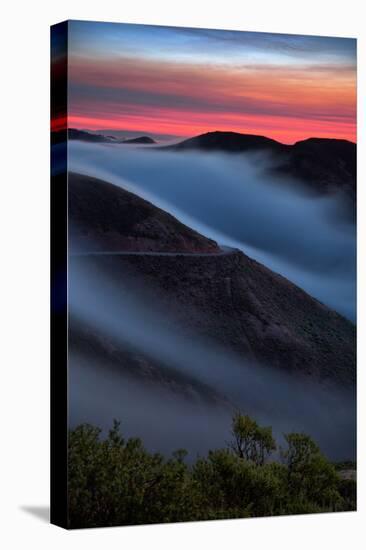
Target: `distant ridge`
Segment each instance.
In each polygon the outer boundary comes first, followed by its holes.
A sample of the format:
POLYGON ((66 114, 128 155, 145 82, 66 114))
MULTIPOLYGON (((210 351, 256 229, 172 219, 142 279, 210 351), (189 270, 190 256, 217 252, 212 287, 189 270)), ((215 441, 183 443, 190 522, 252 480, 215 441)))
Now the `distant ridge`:
POLYGON ((68 140, 81 140, 91 142, 102 143, 111 143, 119 141, 111 136, 106 136, 99 134, 95 134, 82 130, 72 128, 68 128, 68 140))
POLYGON ((299 141, 292 145, 287 145, 263 136, 230 132, 215 131, 206 133, 183 141, 177 144, 160 148, 169 151, 181 151, 192 150, 211 151, 231 153, 240 153, 260 151, 270 153, 275 163, 274 171, 292 176, 302 181, 315 192, 326 195, 341 191, 354 205, 356 193, 356 164, 357 144, 346 140, 329 138, 311 138, 299 141))
POLYGON ((156 141, 150 137, 146 136, 141 136, 141 137, 126 139, 122 141, 121 142, 121 143, 128 144, 156 144, 156 141))
MULTIPOLYGON (((120 139, 115 137, 111 135, 107 135, 99 134, 73 128, 69 128, 67 131, 67 135, 69 140, 77 140, 90 142, 95 143, 105 143, 128 144, 153 144, 157 143, 150 137, 146 136, 140 136, 135 138, 125 139, 120 139)), ((61 143, 59 142, 65 141, 66 135, 66 131, 62 131, 58 132, 52 132, 52 144, 61 143)))
POLYGON ((306 143, 314 145, 331 145, 342 144, 347 146, 346 144, 356 147, 355 143, 345 139, 327 138, 322 138, 312 137, 297 141, 293 145, 285 144, 273 139, 262 135, 241 133, 230 131, 221 131, 217 130, 195 136, 184 140, 176 144, 164 147, 169 149, 193 148, 220 149, 242 151, 250 149, 260 149, 264 147, 268 147, 276 149, 289 150, 298 146, 298 145, 306 143))
POLYGON ((244 134, 233 132, 214 131, 199 135, 188 139, 174 145, 166 147, 166 149, 192 149, 215 150, 223 150, 227 152, 243 152, 253 150, 258 150, 269 149, 277 151, 282 150, 286 150, 288 146, 267 137, 259 135, 244 134))
MULTIPOLYGON (((234 153, 232 154, 263 152, 269 154, 274 162, 271 171, 276 173, 291 176, 304 183, 307 188, 313 192, 325 196, 341 192, 346 199, 346 205, 353 218, 355 217, 356 187, 356 167, 357 145, 350 141, 342 139, 326 138, 318 138, 314 137, 299 141, 292 145, 284 144, 264 136, 231 132, 213 131, 193 137, 173 145, 161 146, 153 149, 159 151, 173 151, 180 152, 190 150, 195 151, 234 153)), ((148 145, 157 143, 149 136, 141 136, 122 140, 109 135, 96 134, 81 130, 70 128, 68 132, 68 140, 80 140, 95 143, 135 144, 148 145)), ((53 145, 65 141, 66 131, 52 132, 51 139, 53 145)))

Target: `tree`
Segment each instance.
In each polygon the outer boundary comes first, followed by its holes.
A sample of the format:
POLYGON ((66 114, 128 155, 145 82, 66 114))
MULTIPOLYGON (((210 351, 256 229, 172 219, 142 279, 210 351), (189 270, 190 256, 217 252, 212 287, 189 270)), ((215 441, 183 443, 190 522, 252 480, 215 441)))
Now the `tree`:
POLYGON ((285 514, 322 512, 336 510, 354 510, 356 506, 356 482, 349 480, 341 480, 334 467, 322 454, 319 448, 309 436, 295 433, 286 435, 287 447, 282 453, 283 463, 265 460, 275 446, 271 428, 260 426, 250 417, 236 413, 233 418, 232 432, 234 437, 228 448, 214 450, 193 462, 185 461, 185 449, 178 449, 169 457, 146 450, 139 438, 124 439, 120 433, 120 425, 116 420, 106 436, 97 428, 86 424, 69 431, 68 480, 69 526, 73 528, 170 522, 241 517, 254 517, 285 514))
POLYGON ((298 502, 307 502, 315 504, 323 509, 332 510, 336 510, 340 505, 342 500, 338 490, 339 478, 334 467, 324 456, 315 442, 308 435, 300 433, 291 433, 284 436, 289 447, 285 450, 281 450, 282 457, 287 467, 288 487, 288 492, 290 496, 296 496, 298 502))
POLYGON ((301 433, 292 433, 284 435, 288 446, 287 450, 281 449, 281 454, 288 468, 289 474, 293 471, 302 470, 308 465, 312 457, 320 452, 319 448, 313 440, 308 435, 301 433))
POLYGON ((260 427, 255 420, 251 419, 248 415, 243 415, 239 412, 235 412, 232 421, 232 431, 233 439, 230 443, 230 447, 236 455, 243 459, 252 461, 257 465, 263 465, 267 456, 276 449, 276 444, 272 434, 272 427, 260 427))
POLYGON ((265 461, 265 458, 271 454, 271 452, 276 450, 276 443, 273 437, 271 427, 258 427, 256 437, 256 449, 257 453, 256 456, 256 463, 259 465, 263 465, 265 461))

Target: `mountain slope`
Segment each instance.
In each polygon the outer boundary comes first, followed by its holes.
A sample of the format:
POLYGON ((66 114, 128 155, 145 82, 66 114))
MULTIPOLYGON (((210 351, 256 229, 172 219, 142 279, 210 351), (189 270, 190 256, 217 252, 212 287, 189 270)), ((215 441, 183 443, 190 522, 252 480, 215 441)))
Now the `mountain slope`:
POLYGON ((70 241, 71 250, 78 251, 129 251, 192 252, 208 253, 219 251, 218 246, 215 242, 197 233, 181 223, 177 219, 148 202, 133 194, 112 184, 93 178, 76 174, 70 173, 68 178, 70 241))
POLYGON ((325 306, 286 279, 253 260, 241 252, 233 250, 232 254, 224 255, 172 257, 168 256, 111 256, 87 257, 86 261, 96 265, 117 282, 127 276, 132 280, 141 280, 153 294, 159 296, 159 303, 176 318, 180 320, 181 328, 190 330, 199 338, 207 339, 251 361, 285 371, 296 376, 324 382, 334 383, 344 388, 354 386, 356 377, 355 362, 355 328, 353 324, 334 311, 325 306))
MULTIPOLYGON (((70 223, 77 227, 76 238, 86 234, 94 242, 98 242, 99 250, 138 250, 139 254, 119 254, 88 255, 81 258, 88 272, 95 266, 117 285, 126 278, 133 281, 139 279, 158 299, 158 303, 177 319, 182 329, 192 331, 199 338, 207 339, 247 359, 317 381, 331 382, 343 387, 354 387, 356 377, 355 362, 355 328, 353 324, 310 296, 288 280, 234 249, 229 254, 222 254, 216 244, 184 226, 173 217, 138 197, 106 182, 70 173, 69 182, 70 223), (143 252, 175 249, 179 246, 194 253, 184 256, 150 255, 143 252), (202 255, 198 252, 208 250, 210 254, 202 255)), ((115 347, 102 338, 106 359, 115 347)))

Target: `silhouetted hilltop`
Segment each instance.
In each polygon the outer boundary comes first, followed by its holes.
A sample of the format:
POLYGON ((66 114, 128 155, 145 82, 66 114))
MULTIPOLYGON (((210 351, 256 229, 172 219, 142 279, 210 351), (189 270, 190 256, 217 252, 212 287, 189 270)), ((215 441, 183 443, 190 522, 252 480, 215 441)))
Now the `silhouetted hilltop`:
POLYGON ((51 131, 51 144, 56 145, 60 143, 65 143, 67 139, 70 140, 75 140, 86 141, 92 143, 115 143, 119 141, 112 136, 105 136, 100 134, 96 134, 85 131, 72 128, 56 131, 51 131))
POLYGON ((325 195, 341 191, 354 203, 356 192, 356 155, 357 147, 355 143, 345 140, 318 138, 312 138, 297 142, 293 145, 286 145, 263 136, 226 132, 214 131, 194 137, 172 146, 164 147, 164 150, 180 151, 193 150, 211 151, 231 153, 240 153, 262 151, 270 154, 273 161, 273 170, 278 173, 286 174, 300 180, 313 191, 325 195))
POLYGON ((151 138, 147 136, 142 136, 134 138, 126 139, 119 139, 113 136, 109 135, 96 134, 81 130, 70 128, 68 131, 68 139, 73 140, 79 140, 97 143, 107 143, 130 144, 155 144, 156 142, 151 138))
POLYGON ((143 199, 119 187, 97 179, 77 174, 70 173, 68 180, 69 204, 69 216, 71 240, 71 247, 78 250, 123 251, 197 252, 206 253, 214 252, 219 250, 217 244, 213 241, 200 235, 180 222, 174 217, 143 199))
POLYGON ((79 140, 97 143, 112 143, 118 141, 111 136, 103 136, 105 135, 91 133, 86 131, 72 128, 68 128, 68 140, 79 140))
POLYGON ((246 134, 242 134, 234 132, 226 132, 216 131, 203 134, 186 140, 175 145, 166 147, 166 149, 186 150, 189 149, 199 149, 209 151, 242 152, 257 150, 264 150, 279 151, 286 150, 287 146, 269 138, 263 136, 246 134))
POLYGON ((355 200, 356 188, 356 180, 357 148, 356 144, 346 140, 313 138, 297 142, 289 148, 289 154, 288 159, 284 158, 282 163, 279 167, 279 169, 293 176, 301 179, 311 185, 315 188, 322 191, 327 194, 337 190, 343 191, 346 195, 355 200))
POLYGON ((122 141, 121 142, 121 143, 126 144, 154 144, 157 142, 150 137, 146 136, 141 136, 141 137, 126 139, 122 141))
MULTIPOLYGON (((84 141, 92 143, 105 143, 128 144, 143 144, 147 145, 156 143, 151 137, 145 136, 140 136, 135 138, 125 139, 120 139, 110 135, 99 134, 73 128, 69 128, 67 131, 68 140, 75 140, 84 141)), ((51 132, 51 140, 52 144, 57 144, 66 140, 66 130, 51 132)))

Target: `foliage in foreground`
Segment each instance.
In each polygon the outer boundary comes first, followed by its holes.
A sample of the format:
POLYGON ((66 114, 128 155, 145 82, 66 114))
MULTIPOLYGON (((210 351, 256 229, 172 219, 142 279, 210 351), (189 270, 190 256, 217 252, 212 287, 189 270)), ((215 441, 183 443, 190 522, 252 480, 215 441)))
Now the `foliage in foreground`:
POLYGON ((194 464, 185 464, 186 450, 178 450, 168 459, 145 450, 140 439, 125 439, 120 435, 119 424, 116 420, 106 439, 101 438, 99 429, 87 424, 82 425, 69 432, 69 527, 74 528, 119 525, 250 517, 352 510, 356 509, 356 482, 349 480, 341 480, 335 468, 322 454, 310 437, 304 434, 294 433, 284 436, 288 447, 280 450, 281 462, 268 461, 271 454, 277 447, 270 427, 261 427, 249 417, 238 413, 233 416, 232 431, 233 438, 227 448, 210 451, 207 457, 198 459, 194 464))

